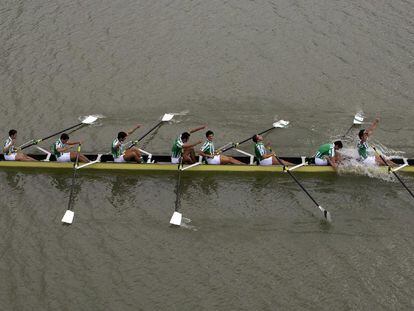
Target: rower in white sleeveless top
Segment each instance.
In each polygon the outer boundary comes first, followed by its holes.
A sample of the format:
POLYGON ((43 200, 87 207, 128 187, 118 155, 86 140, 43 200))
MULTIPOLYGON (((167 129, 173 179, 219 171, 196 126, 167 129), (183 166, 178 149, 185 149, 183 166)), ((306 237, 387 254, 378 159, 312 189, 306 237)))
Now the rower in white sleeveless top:
MULTIPOLYGON (((77 141, 73 142, 69 141, 69 136, 67 133, 63 133, 60 137, 52 146, 51 150, 54 155, 55 155, 57 162, 68 162, 75 161, 77 156, 77 152, 72 151, 68 151, 76 145, 83 143, 81 141, 77 141)), ((84 155, 80 153, 79 156, 79 162, 89 162, 89 159, 84 155)))

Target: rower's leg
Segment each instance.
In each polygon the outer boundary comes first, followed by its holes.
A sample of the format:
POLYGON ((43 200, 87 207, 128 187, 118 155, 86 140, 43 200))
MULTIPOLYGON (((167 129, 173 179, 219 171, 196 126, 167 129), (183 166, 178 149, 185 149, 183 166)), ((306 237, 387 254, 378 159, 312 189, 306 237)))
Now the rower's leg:
POLYGON ((126 161, 134 161, 138 163, 141 163, 141 154, 138 149, 133 147, 133 148, 128 149, 123 156, 126 161))
POLYGON ((192 164, 196 162, 196 158, 194 148, 184 148, 182 158, 183 156, 183 162, 187 164, 192 164))
POLYGON ((33 161, 37 161, 37 160, 25 154, 21 153, 17 153, 15 159, 17 161, 28 161, 26 162, 33 161))
MULTIPOLYGON (((86 163, 90 162, 88 158, 84 155, 83 154, 79 154, 79 162, 83 162, 86 163)), ((70 154, 70 159, 73 163, 74 162, 76 161, 77 153, 78 152, 75 152, 71 151, 70 154)))
POLYGON ((398 166, 397 164, 392 161, 385 158, 384 157, 385 161, 385 162, 382 160, 380 156, 376 155, 375 158, 377 164, 381 166, 384 166, 388 164, 390 167, 394 167, 398 166))
POLYGON ((220 164, 231 164, 246 165, 246 164, 232 157, 227 156, 223 155, 220 155, 220 164))
POLYGON ((281 163, 277 160, 275 156, 272 156, 272 165, 279 165, 290 166, 294 166, 294 164, 284 160, 280 160, 283 162, 281 163))

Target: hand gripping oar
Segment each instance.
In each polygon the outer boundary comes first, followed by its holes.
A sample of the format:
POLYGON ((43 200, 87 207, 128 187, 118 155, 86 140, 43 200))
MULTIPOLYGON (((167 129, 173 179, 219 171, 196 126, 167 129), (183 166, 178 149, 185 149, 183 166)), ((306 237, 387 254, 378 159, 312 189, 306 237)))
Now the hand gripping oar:
POLYGON ((377 151, 375 147, 373 147, 374 151, 376 152, 384 163, 384 164, 388 166, 390 173, 391 171, 394 175, 403 186, 409 193, 414 199, 414 195, 413 193, 402 180, 399 176, 386 161, 382 155, 377 151))
POLYGON ((182 214, 179 212, 178 212, 180 205, 180 197, 181 191, 180 193, 181 175, 181 169, 180 169, 182 165, 182 156, 178 165, 178 176, 176 188, 176 196, 175 207, 174 212, 170 220, 170 224, 178 226, 182 225, 181 224, 182 218, 182 214))
POLYGON ((98 118, 99 117, 93 116, 88 116, 81 122, 68 128, 55 133, 40 139, 35 140, 35 139, 29 142, 28 141, 28 145, 25 144, 21 146, 20 150, 22 150, 37 144, 43 141, 55 136, 79 126, 89 125, 94 123, 98 118))
MULTIPOLYGON (((280 121, 274 122, 272 127, 259 133, 256 134, 261 135, 274 129, 275 128, 285 128, 289 123, 289 121, 282 120, 278 120, 280 121)), ((231 143, 233 144, 229 146, 224 148, 221 150, 217 150, 217 153, 223 153, 240 145, 250 140, 251 140, 252 137, 250 137, 246 139, 237 143, 231 143)))
POLYGON ((350 131, 355 125, 360 125, 362 124, 364 120, 364 116, 362 112, 359 112, 355 114, 354 118, 353 123, 347 131, 342 137, 342 139, 344 139, 350 131))
MULTIPOLYGON (((285 166, 284 169, 307 195, 319 209, 323 214, 324 218, 329 222, 331 222, 332 221, 331 214, 325 209, 318 204, 318 203, 310 194, 305 188, 290 171, 289 169, 285 169, 285 166)), ((283 163, 277 155, 275 154, 276 159, 282 164, 283 163)))
POLYGON ((74 212, 71 209, 71 204, 73 199, 73 195, 75 183, 76 174, 77 170, 76 168, 79 160, 79 156, 81 149, 81 144, 78 144, 76 159, 73 165, 73 173, 71 187, 70 193, 67 210, 66 211, 61 221, 67 224, 71 224, 73 221, 74 216, 74 212))
POLYGON ((150 129, 145 133, 137 140, 133 141, 130 147, 128 147, 128 149, 132 148, 134 146, 139 142, 142 140, 157 128, 163 123, 166 122, 171 121, 174 116, 174 114, 169 114, 167 113, 166 115, 165 113, 160 122, 159 122, 150 129))

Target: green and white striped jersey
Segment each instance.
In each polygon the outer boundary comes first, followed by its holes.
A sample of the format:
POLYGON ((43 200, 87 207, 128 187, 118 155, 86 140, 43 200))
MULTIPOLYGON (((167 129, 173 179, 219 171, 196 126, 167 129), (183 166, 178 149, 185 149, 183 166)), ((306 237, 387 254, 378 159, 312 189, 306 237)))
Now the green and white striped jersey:
POLYGON ((263 142, 257 142, 255 145, 255 155, 258 160, 261 161, 263 160, 263 156, 267 154, 267 151, 265 145, 264 146, 263 142))
POLYGON ((364 161, 368 156, 368 150, 369 146, 367 142, 359 141, 359 143, 357 145, 359 155, 364 161))
POLYGON ((334 145, 333 143, 331 144, 328 143, 320 146, 315 156, 317 158, 323 159, 325 157, 323 156, 334 157, 335 153, 334 145))
POLYGON ((67 145, 62 142, 61 139, 59 139, 52 145, 51 149, 52 153, 56 156, 57 159, 59 157, 63 154, 61 153, 56 149, 61 148, 63 148, 67 146, 67 145))
POLYGON ((111 153, 114 158, 115 159, 119 157, 124 154, 126 145, 121 143, 116 149, 116 145, 121 142, 116 138, 117 139, 113 140, 111 147, 111 153))
POLYGON ((16 151, 16 150, 13 144, 12 138, 10 137, 8 137, 8 138, 5 142, 3 146, 3 148, 9 148, 6 154, 9 155, 17 152, 16 151))
POLYGON ((200 150, 205 153, 209 155, 214 155, 215 151, 214 143, 212 141, 206 140, 202 146, 200 150))
POLYGON ((183 148, 183 143, 180 135, 174 142, 172 148, 172 152, 171 156, 174 158, 178 158, 181 157, 183 148))

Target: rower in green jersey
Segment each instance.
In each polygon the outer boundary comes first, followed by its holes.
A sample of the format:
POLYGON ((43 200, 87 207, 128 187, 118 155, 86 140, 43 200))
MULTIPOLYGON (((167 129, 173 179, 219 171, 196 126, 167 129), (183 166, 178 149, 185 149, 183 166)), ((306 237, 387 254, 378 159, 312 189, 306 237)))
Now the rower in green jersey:
POLYGON ((7 161, 38 161, 23 153, 19 152, 17 148, 15 147, 15 143, 17 136, 17 131, 13 129, 9 131, 9 136, 7 140, 5 142, 3 146, 4 159, 7 161))
MULTIPOLYGON (((359 157, 359 161, 364 164, 369 166, 380 165, 386 165, 379 155, 374 155, 370 154, 369 150, 369 146, 367 140, 373 133, 377 126, 379 122, 379 118, 376 118, 369 128, 360 130, 358 134, 359 140, 357 146, 359 157)), ((393 167, 397 165, 392 161, 383 157, 389 166, 393 167)))
POLYGON ((125 145, 125 141, 127 137, 133 133, 137 129, 142 126, 139 124, 132 129, 126 132, 122 131, 118 133, 117 138, 113 140, 111 147, 111 152, 115 162, 119 163, 131 161, 134 161, 141 164, 142 159, 140 150, 134 146, 129 148, 125 145))
POLYGON ((196 158, 194 148, 197 145, 202 143, 201 139, 195 143, 189 143, 190 134, 198 131, 203 129, 207 126, 205 125, 195 128, 183 133, 174 141, 171 152, 171 163, 176 164, 180 163, 181 156, 182 158, 182 163, 191 164, 196 163, 196 158))
POLYGON ((238 160, 231 157, 216 153, 213 141, 214 137, 214 133, 210 130, 208 130, 205 135, 207 139, 206 140, 202 146, 199 152, 199 154, 203 156, 206 160, 208 164, 216 165, 221 164, 234 164, 245 165, 245 163, 238 161, 238 160))
POLYGON ((272 165, 283 165, 288 166, 293 164, 287 161, 282 160, 281 159, 282 163, 279 162, 271 148, 270 143, 266 144, 266 147, 263 141, 263 136, 256 134, 254 135, 253 135, 252 139, 255 144, 254 151, 255 149, 255 155, 260 165, 265 165, 263 166, 272 165))
POLYGON ((323 166, 328 164, 329 163, 332 167, 336 169, 340 160, 340 155, 336 151, 340 150, 343 146, 342 142, 338 140, 333 143, 328 143, 320 146, 315 156, 315 165, 323 166))
MULTIPOLYGON (((81 142, 83 141, 78 141, 70 142, 69 140, 69 136, 67 133, 63 133, 57 141, 52 145, 51 150, 52 152, 55 156, 57 161, 60 162, 65 162, 76 161, 77 153, 77 152, 72 151, 68 151, 76 145, 83 143, 81 142)), ((89 162, 89 159, 84 155, 80 153, 79 156, 79 161, 82 162, 89 162)))

